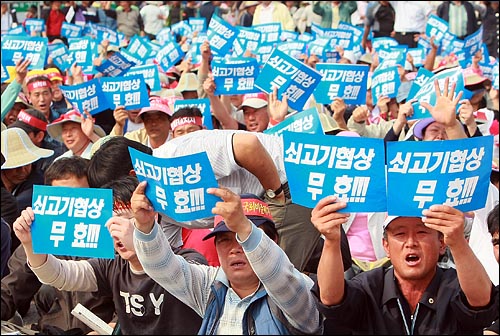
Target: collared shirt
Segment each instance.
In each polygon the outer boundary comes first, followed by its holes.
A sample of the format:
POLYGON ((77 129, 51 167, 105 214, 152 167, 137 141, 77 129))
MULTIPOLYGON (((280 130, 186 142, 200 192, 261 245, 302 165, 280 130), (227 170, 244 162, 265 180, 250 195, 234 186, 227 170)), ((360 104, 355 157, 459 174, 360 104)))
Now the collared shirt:
POLYGON ((270 4, 270 5, 266 7, 262 5, 260 20, 260 24, 274 23, 273 22, 273 15, 274 7, 275 7, 273 3, 270 4))
POLYGON ((467 13, 464 4, 457 5, 453 2, 450 2, 449 13, 449 32, 459 37, 464 37, 467 33, 467 13))
MULTIPOLYGON (((490 302, 487 306, 474 309, 470 307, 458 281, 457 274, 455 268, 445 269, 437 268, 436 274, 422 295, 414 312, 410 312, 408 304, 400 291, 394 273, 394 268, 390 267, 380 267, 373 270, 361 273, 345 283, 345 292, 343 301, 338 305, 326 306, 317 300, 318 310, 338 328, 345 327, 351 329, 354 334, 392 334, 396 335, 411 334, 426 334, 430 335, 447 334, 482 334, 482 329, 490 325, 498 316, 498 289, 492 286, 490 302)), ((316 284, 312 291, 319 298, 319 289, 316 284)))
POLYGON ((228 288, 227 295, 226 293, 224 308, 223 313, 220 318, 219 323, 217 330, 217 334, 222 335, 239 335, 243 334, 242 323, 245 312, 251 303, 252 299, 256 292, 254 292, 246 297, 242 299, 238 296, 232 288, 228 288))

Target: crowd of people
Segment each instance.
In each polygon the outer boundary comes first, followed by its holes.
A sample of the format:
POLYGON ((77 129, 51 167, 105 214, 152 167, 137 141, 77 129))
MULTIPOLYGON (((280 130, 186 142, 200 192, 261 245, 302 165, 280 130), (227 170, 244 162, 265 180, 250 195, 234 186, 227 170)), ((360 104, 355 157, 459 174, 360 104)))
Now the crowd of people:
MULTIPOLYGON (((423 39, 429 46, 420 66, 408 53, 403 66, 398 66, 400 84, 396 97, 375 97, 368 79, 365 104, 350 105, 341 97, 334 97, 329 104, 318 103, 312 94, 303 109, 316 108, 325 135, 383 139, 385 143, 399 141, 446 141, 493 135, 491 172, 484 207, 467 213, 447 204, 431 204, 418 217, 394 216, 386 212, 344 212, 348 202, 333 195, 321 198, 311 209, 293 201, 285 166, 283 138, 264 132, 302 111, 292 111, 286 95, 279 95, 276 87, 270 92, 219 95, 213 70, 214 42, 208 39, 198 44, 199 59, 184 57, 166 71, 156 63, 162 89, 154 91, 148 86, 148 106, 133 109, 118 105, 93 115, 71 103, 61 88, 108 76, 102 73, 85 74, 81 64, 73 63, 63 72, 49 55, 42 69, 32 69, 30 59, 19 58, 2 83, 1 112, 2 129, 1 136, 1 314, 2 324, 23 326, 23 318, 34 303, 40 320, 30 328, 42 334, 91 334, 96 332, 70 313, 79 302, 112 327, 114 334, 327 334, 499 334, 499 258, 498 231, 499 175, 498 2, 477 1, 44 1, 38 11, 32 10, 22 23, 2 1, 2 39, 32 18, 44 19, 45 31, 30 33, 34 37, 46 37, 49 45, 69 44, 62 32, 63 21, 85 27, 96 24, 123 34, 118 47, 102 39, 92 62, 97 66, 123 49, 137 36, 160 46, 163 29, 194 18, 205 18, 205 30, 215 16, 242 30, 269 23, 280 23, 281 30, 314 37, 318 29, 336 29, 343 23, 360 29, 361 55, 338 46, 339 64, 368 66, 370 76, 383 64, 373 40, 380 37, 392 38, 396 44, 416 48, 423 39), (114 259, 34 253, 32 227, 35 217, 33 193, 36 184, 58 187, 112 189, 113 214, 103 225, 113 239, 114 259), (177 158, 201 152, 206 153, 218 185, 206 191, 219 200, 211 210, 213 216, 182 222, 154 209, 146 193, 148 182, 138 180, 130 154, 131 148, 159 159, 177 158), (463 65, 453 53, 444 54, 434 36, 426 36, 426 24, 433 14, 448 23, 449 32, 461 41, 481 30, 484 46, 463 65), (420 68, 434 74, 450 69, 459 69, 463 79, 463 92, 447 78, 442 87, 435 83, 436 102, 419 102, 429 116, 413 120, 414 106, 409 91, 420 68), (185 106, 176 109, 176 102, 206 98, 210 103, 210 124, 199 107, 185 106), (493 73, 485 73, 484 65, 492 65, 493 73)), ((323 56, 306 51, 295 58, 311 69, 323 62, 323 56)), ((190 50, 200 32, 174 38, 184 52, 190 50)), ((244 56, 257 58, 256 49, 246 51, 244 56)))

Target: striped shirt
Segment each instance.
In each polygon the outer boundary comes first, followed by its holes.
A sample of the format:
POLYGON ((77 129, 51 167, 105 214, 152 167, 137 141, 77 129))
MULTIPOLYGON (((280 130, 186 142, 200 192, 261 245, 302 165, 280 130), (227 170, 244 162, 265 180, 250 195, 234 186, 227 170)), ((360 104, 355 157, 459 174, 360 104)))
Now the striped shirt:
MULTIPOLYGON (((312 279, 295 269, 282 249, 252 223, 252 231, 245 241, 238 240, 250 264, 270 297, 282 311, 291 325, 304 333, 317 333, 321 328, 321 320, 311 290, 313 283, 312 279)), ((211 291, 211 285, 216 279, 230 288, 229 282, 222 268, 189 263, 181 257, 175 255, 162 231, 155 225, 150 233, 145 234, 136 229, 134 233, 134 245, 137 255, 147 274, 174 296, 197 312, 200 316, 204 316, 211 291)), ((241 318, 252 296, 242 299, 238 299, 228 291, 225 300, 224 311, 218 326, 217 334, 227 333, 234 334, 241 334, 243 322, 241 318)))
POLYGON ((464 4, 457 5, 453 2, 450 2, 449 11, 449 32, 459 37, 464 37, 467 33, 467 13, 464 4))

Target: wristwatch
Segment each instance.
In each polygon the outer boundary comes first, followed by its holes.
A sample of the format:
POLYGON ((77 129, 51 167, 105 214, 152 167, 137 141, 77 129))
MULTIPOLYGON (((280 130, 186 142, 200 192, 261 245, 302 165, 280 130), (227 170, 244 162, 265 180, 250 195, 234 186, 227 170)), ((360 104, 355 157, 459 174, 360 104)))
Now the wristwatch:
POLYGON ((268 197, 272 199, 273 199, 283 191, 283 185, 279 185, 281 186, 277 189, 273 191, 272 189, 267 189, 265 192, 268 197))

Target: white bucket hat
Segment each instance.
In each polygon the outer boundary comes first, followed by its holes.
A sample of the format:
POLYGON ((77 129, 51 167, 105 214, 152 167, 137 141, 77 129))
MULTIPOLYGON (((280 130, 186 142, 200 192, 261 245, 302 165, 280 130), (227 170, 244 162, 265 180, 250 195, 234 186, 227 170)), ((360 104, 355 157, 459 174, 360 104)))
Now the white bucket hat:
POLYGON ((53 150, 46 149, 38 147, 34 144, 24 130, 17 128, 9 128, 1 132, 1 152, 5 159, 5 161, 1 167, 2 170, 7 169, 12 169, 25 166, 42 158, 47 158, 54 154, 53 150))
MULTIPOLYGON (((62 127, 63 123, 68 122, 75 122, 81 124, 82 122, 82 117, 80 113, 75 110, 70 110, 51 123, 47 125, 47 131, 51 137, 57 140, 62 142, 62 127)), ((106 132, 98 125, 94 124, 94 132, 100 137, 106 136, 106 132)))

